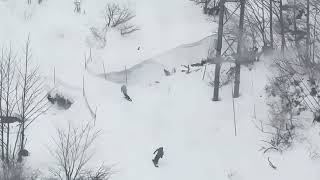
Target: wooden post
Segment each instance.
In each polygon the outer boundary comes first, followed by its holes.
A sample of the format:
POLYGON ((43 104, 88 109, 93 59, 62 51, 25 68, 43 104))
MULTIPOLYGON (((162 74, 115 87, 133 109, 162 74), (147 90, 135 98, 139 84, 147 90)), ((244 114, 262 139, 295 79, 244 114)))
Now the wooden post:
POLYGON ((241 0, 240 18, 239 27, 239 32, 237 48, 237 56, 236 60, 235 75, 235 84, 233 96, 234 98, 238 98, 240 94, 239 92, 240 80, 240 59, 242 58, 242 54, 243 38, 243 32, 244 20, 245 2, 246 4, 245 0, 241 0))
POLYGON ((127 70, 125 65, 125 82, 127 86, 127 70))
POLYGON ((90 48, 90 62, 92 62, 92 48, 90 48))
POLYGON ((105 68, 104 61, 102 65, 103 65, 104 74, 105 80, 107 80, 107 76, 105 68))
POLYGON ((202 80, 204 80, 206 72, 207 65, 205 65, 204 71, 203 75, 202 80))
POLYGON ((97 107, 95 108, 94 117, 94 127, 96 124, 96 117, 97 111, 97 107))
POLYGON ((84 81, 84 75, 83 78, 82 88, 83 92, 83 96, 85 96, 84 81))
POLYGON ((54 87, 56 84, 56 79, 55 66, 54 69, 54 87))
MULTIPOLYGON (((217 59, 220 59, 221 57, 222 42, 224 19, 224 8, 225 0, 220 0, 219 5, 220 8, 219 13, 219 21, 218 36, 218 40, 216 50, 216 55, 217 59)), ((219 83, 220 78, 220 74, 221 66, 220 62, 216 62, 215 69, 214 86, 213 101, 219 101, 219 87, 220 81, 219 83)))
POLYGON ((84 54, 84 61, 85 71, 87 69, 87 65, 86 54, 84 54))
POLYGON ((237 135, 237 127, 236 120, 235 107, 234 96, 233 85, 231 89, 232 93, 232 98, 233 112, 234 127, 234 131, 236 137, 237 135))

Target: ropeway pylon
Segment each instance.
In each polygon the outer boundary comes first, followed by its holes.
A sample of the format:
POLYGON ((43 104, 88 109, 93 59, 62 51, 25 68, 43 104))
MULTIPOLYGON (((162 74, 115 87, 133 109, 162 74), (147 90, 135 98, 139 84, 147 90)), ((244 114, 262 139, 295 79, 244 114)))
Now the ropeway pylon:
POLYGON ((215 65, 214 91, 213 96, 213 101, 219 101, 219 92, 220 76, 221 64, 227 57, 232 55, 236 55, 235 60, 236 67, 235 70, 235 81, 234 92, 233 97, 239 97, 240 72, 240 63, 242 56, 243 36, 244 16, 244 12, 246 0, 220 0, 218 3, 219 19, 218 36, 216 50, 216 54, 214 58, 209 57, 207 61, 210 63, 214 63, 215 65), (239 29, 239 33, 234 38, 232 35, 225 33, 224 35, 224 27, 230 20, 230 19, 234 20, 233 16, 236 16, 236 12, 240 9, 239 29), (226 13, 228 10, 225 3, 236 3, 236 7, 234 9, 231 13, 226 13), (223 41, 227 43, 227 48, 222 53, 222 46, 223 41), (235 44, 237 44, 236 49, 237 47, 237 52, 235 52, 235 44))

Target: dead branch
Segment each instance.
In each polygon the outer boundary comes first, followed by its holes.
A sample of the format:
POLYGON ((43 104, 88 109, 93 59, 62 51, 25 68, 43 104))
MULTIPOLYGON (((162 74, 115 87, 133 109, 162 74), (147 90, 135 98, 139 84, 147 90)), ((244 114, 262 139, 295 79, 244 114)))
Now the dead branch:
POLYGON ((268 157, 269 166, 274 169, 276 170, 278 168, 270 161, 270 157, 268 157))

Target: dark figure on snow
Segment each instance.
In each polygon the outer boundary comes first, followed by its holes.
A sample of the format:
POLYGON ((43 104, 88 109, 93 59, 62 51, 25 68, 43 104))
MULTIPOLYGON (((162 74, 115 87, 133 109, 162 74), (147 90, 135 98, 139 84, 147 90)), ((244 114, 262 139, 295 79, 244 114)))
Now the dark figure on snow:
POLYGON ((163 157, 164 154, 163 147, 159 147, 153 154, 156 154, 155 158, 152 160, 156 168, 157 166, 158 168, 158 163, 159 159, 163 157))
POLYGON ((259 61, 258 53, 258 49, 255 45, 253 48, 254 57, 254 61, 259 61))
POLYGON ((125 99, 129 101, 133 101, 132 100, 128 94, 127 93, 127 89, 126 85, 124 85, 121 87, 121 91, 123 94, 125 99))
POLYGON ((313 123, 317 122, 320 123, 320 111, 318 111, 314 113, 314 118, 313 123))

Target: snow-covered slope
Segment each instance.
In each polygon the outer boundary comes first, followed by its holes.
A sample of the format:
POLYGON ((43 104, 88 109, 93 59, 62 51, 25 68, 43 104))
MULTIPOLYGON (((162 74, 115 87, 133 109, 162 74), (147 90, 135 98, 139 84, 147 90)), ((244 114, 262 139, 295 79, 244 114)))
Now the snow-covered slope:
POLYGON ((82 8, 85 13, 80 14, 74 13, 74 4, 72 0, 46 0, 40 5, 34 2, 29 6, 17 0, 1 2, 1 15, 0 20, 4 23, 0 35, 0 40, 3 46, 13 46, 14 50, 21 52, 23 45, 30 33, 31 44, 33 48, 33 56, 34 60, 41 64, 41 70, 48 78, 52 79, 54 67, 58 76, 64 77, 64 81, 68 81, 75 86, 81 86, 81 82, 84 66, 84 54, 88 56, 91 47, 93 58, 97 67, 96 72, 103 72, 101 65, 103 61, 108 71, 118 71, 123 70, 125 66, 130 67, 152 57, 185 43, 193 42, 198 40, 211 34, 214 29, 214 25, 209 24, 199 10, 191 2, 180 0, 175 0, 168 2, 160 2, 156 0, 149 1, 143 0, 119 1, 115 1, 129 6, 136 12, 136 16, 133 22, 142 29, 126 37, 121 37, 118 32, 110 31, 107 37, 108 42, 106 47, 102 49, 96 48, 89 43, 91 35, 90 27, 101 27, 104 19, 103 14, 103 9, 109 1, 103 0, 96 0, 93 2, 86 0, 82 1, 82 8), (165 7, 166 13, 161 12, 160 7, 165 7), (165 5, 169 2, 170 6, 165 5), (139 51, 136 49, 140 47, 139 51))
MULTIPOLYGON (((216 26, 207 22, 197 7, 187 0, 134 0, 128 1, 135 10, 137 15, 135 21, 142 29, 124 38, 119 36, 117 32, 110 32, 107 46, 103 49, 94 48, 87 43, 90 36, 90 27, 100 24, 102 18, 100 13, 106 2, 105 0, 84 1, 83 7, 87 12, 80 15, 73 13, 73 0, 47 0, 41 5, 34 4, 29 7, 17 0, 0 2, 0 21, 4 23, 0 31, 0 39, 4 46, 11 42, 16 50, 20 51, 25 40, 30 32, 33 57, 40 67, 48 88, 53 87, 53 67, 56 72, 56 89, 75 101, 70 109, 63 111, 53 108, 35 122, 27 133, 28 139, 27 149, 32 153, 26 163, 33 168, 38 168, 46 173, 49 167, 55 164, 46 147, 53 145, 52 138, 55 134, 55 128, 65 127, 68 122, 78 125, 93 121, 82 94, 82 79, 90 106, 97 110, 96 128, 101 129, 103 133, 96 142, 95 155, 90 164, 92 166, 98 166, 102 163, 114 166, 115 173, 112 179, 117 180, 137 179, 154 180, 191 180, 195 179, 208 180, 216 179, 223 180, 299 180, 303 179, 316 180, 320 179, 319 161, 309 159, 309 150, 304 145, 298 144, 283 154, 273 153, 264 155, 260 150, 264 136, 255 126, 253 122, 261 120, 266 121, 268 117, 264 93, 268 70, 263 61, 256 64, 251 70, 243 66, 241 80, 241 97, 235 100, 235 110, 238 136, 234 136, 234 128, 231 92, 231 85, 225 86, 221 89, 221 102, 211 102, 212 88, 208 83, 214 67, 208 65, 206 79, 202 80, 204 68, 190 74, 181 73, 181 65, 198 62, 206 56, 212 40, 210 33, 216 26), (125 78, 124 66, 128 69, 128 92, 134 102, 127 102, 122 96, 120 88, 125 78), (153 151, 160 146, 164 146, 165 156, 160 160, 159 169, 152 165, 153 151), (88 69, 84 70, 84 52, 88 55, 90 47, 92 48, 93 61, 88 64, 88 69), (164 76, 163 68, 170 70, 176 66, 177 72, 171 76, 164 76), (268 157, 277 166, 277 170, 272 169, 268 163, 268 157), (106 66, 108 82, 103 77, 103 62, 106 66), (256 119, 252 116, 256 105, 256 119), (140 46, 141 50, 136 49, 140 46)), ((229 68, 231 64, 224 64, 223 69, 229 68)))
MULTIPOLYGON (((126 101, 120 92, 120 84, 115 84, 98 77, 88 74, 86 78, 87 86, 87 95, 90 103, 93 107, 97 107, 97 115, 96 126, 104 131, 96 145, 95 157, 91 165, 96 166, 102 163, 114 165, 114 170, 118 172, 112 177, 117 180, 132 179, 217 179, 249 180, 260 179, 264 180, 301 179, 305 177, 316 180, 319 176, 317 169, 318 161, 311 160, 308 154, 309 150, 300 144, 284 154, 273 153, 264 155, 259 149, 264 145, 261 140, 267 138, 253 125, 260 120, 266 120, 267 115, 264 97, 264 86, 267 79, 260 74, 266 72, 265 65, 261 61, 251 71, 247 68, 243 68, 242 74, 241 89, 242 96, 235 100, 237 131, 237 136, 234 136, 234 129, 232 107, 231 84, 221 89, 221 101, 217 102, 211 101, 212 89, 206 81, 201 80, 203 75, 201 71, 189 74, 178 72, 172 76, 160 78, 159 83, 129 85, 128 90, 133 102, 126 101), (164 159, 160 160, 159 168, 155 169, 151 161, 153 150, 162 145, 165 151, 164 159), (277 166, 277 170, 272 169, 267 161, 268 157, 277 166), (254 119, 253 108, 255 103, 257 116, 254 119)), ((87 110, 81 97, 81 90, 72 93, 74 96, 77 92, 79 97, 74 97, 76 101, 75 105, 69 110, 65 112, 50 113, 34 125, 38 129, 46 129, 50 134, 54 134, 51 126, 55 127, 63 125, 69 120, 77 124, 86 120, 90 121, 89 111, 87 110)), ((32 160, 35 167, 45 167, 51 164, 47 154, 42 152, 34 145, 30 144, 31 151, 43 158, 32 160)), ((36 143, 50 144, 49 138, 45 136, 38 139, 36 143)), ((214 69, 208 67, 209 72, 214 69)))
POLYGON ((180 69, 182 65, 188 65, 201 62, 205 58, 208 56, 209 48, 212 49, 211 47, 216 36, 209 36, 194 43, 184 44, 163 53, 154 57, 137 64, 132 67, 125 70, 114 72, 107 73, 106 76, 104 73, 100 74, 96 73, 99 77, 104 78, 113 82, 120 83, 125 83, 127 75, 127 83, 133 84, 140 83, 152 83, 161 79, 165 76, 164 69, 165 69, 172 73, 173 69, 180 69))

